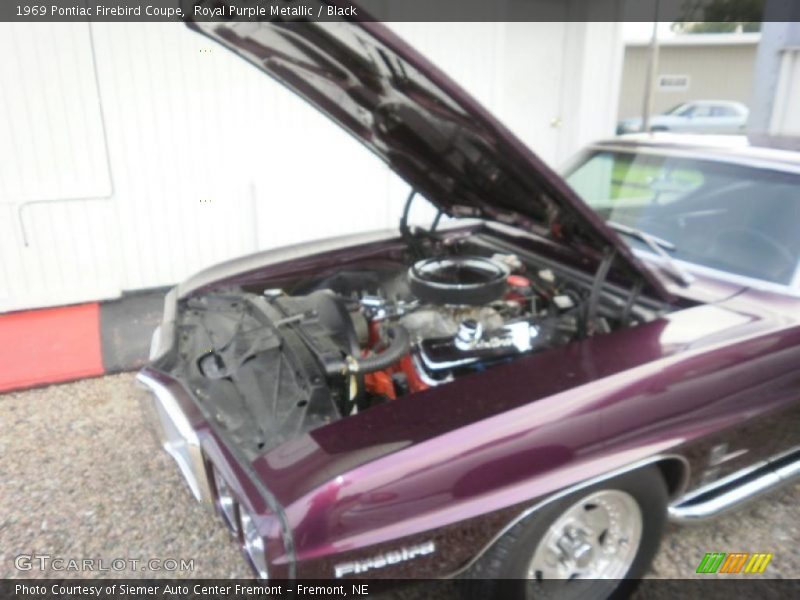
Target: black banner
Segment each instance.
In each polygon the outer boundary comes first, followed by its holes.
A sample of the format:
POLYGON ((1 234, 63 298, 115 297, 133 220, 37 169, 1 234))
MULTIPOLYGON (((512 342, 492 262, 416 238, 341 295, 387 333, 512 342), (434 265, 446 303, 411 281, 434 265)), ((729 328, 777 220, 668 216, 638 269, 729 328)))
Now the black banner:
POLYGON ((3 0, 0 4, 0 21, 119 21, 182 21, 279 20, 336 21, 344 18, 370 21, 421 22, 517 21, 524 22, 585 21, 666 21, 757 22, 762 20, 785 21, 800 20, 800 3, 787 3, 780 0, 751 0, 747 2, 732 0, 580 0, 357 0, 353 3, 349 0, 3 0))

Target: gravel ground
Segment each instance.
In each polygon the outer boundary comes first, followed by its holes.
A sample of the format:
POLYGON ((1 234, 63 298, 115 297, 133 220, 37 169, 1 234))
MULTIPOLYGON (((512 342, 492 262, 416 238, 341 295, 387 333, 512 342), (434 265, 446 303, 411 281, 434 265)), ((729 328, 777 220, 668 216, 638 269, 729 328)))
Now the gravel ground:
MULTIPOLYGON (((132 374, 122 374, 0 396, 0 577, 51 577, 78 576, 74 573, 15 569, 14 558, 20 554, 48 554, 52 556, 104 558, 108 562, 115 558, 194 559, 195 571, 159 572, 126 571, 101 573, 97 576, 153 577, 164 576, 220 578, 252 576, 239 553, 216 516, 196 503, 167 454, 157 450, 141 416, 132 374)), ((650 575, 654 578, 692 578, 697 565, 706 552, 762 551, 775 553, 765 575, 786 578, 800 578, 800 485, 796 485, 738 512, 708 524, 681 528, 670 526, 650 575)))

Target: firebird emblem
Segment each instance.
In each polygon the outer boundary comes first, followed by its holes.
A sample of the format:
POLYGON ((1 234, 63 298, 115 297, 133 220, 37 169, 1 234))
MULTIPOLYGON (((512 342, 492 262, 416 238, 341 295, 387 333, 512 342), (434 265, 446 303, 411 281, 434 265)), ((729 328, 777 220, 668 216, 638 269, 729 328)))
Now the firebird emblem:
POLYGON ((424 543, 377 555, 371 558, 363 560, 359 560, 337 564, 334 568, 336 578, 340 578, 347 575, 364 573, 370 570, 382 568, 433 553, 435 550, 435 544, 432 540, 424 543))

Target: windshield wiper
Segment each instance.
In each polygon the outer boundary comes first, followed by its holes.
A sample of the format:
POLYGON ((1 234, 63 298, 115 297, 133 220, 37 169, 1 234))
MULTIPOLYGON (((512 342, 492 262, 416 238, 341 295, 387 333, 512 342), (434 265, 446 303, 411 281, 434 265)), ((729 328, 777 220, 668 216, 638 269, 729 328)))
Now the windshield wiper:
POLYGON ((606 224, 618 233, 635 238, 643 242, 655 253, 662 258, 667 267, 665 271, 680 284, 685 287, 691 284, 696 279, 678 264, 667 252, 676 250, 676 246, 672 243, 668 241, 638 229, 619 223, 612 221, 607 221, 606 224))

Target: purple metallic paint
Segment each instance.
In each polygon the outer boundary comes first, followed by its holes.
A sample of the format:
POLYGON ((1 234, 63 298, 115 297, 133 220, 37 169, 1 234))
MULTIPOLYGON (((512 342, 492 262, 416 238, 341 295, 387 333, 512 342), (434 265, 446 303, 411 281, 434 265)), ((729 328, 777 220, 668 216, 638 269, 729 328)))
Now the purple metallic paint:
MULTIPOLYGON (((779 440, 769 434, 789 409, 797 412, 800 352, 800 305, 796 299, 748 291, 715 305, 690 307, 644 325, 537 354, 365 412, 312 431, 257 458, 251 466, 283 508, 294 541, 299 576, 330 576, 332 562, 434 537, 447 547, 440 554, 415 561, 414 571, 419 577, 454 571, 471 558, 451 533, 463 522, 475 548, 489 541, 500 525, 535 500, 578 482, 655 455, 674 452, 692 458, 698 467, 692 474, 692 486, 697 484, 702 462, 712 441, 725 440, 751 449, 744 462, 774 453, 779 440)), ((303 259, 303 268, 313 270, 390 256, 397 251, 398 239, 303 259)), ((239 481, 237 489, 256 512, 265 507, 248 478, 224 452, 224 443, 214 434, 201 436, 206 453, 215 464, 228 464, 226 474, 239 481)), ((256 273, 264 285, 270 285, 295 267, 279 264, 254 271, 237 281, 254 286, 256 273)), ((274 537, 268 544, 278 572, 292 559, 274 537)), ((382 569, 380 576, 400 575, 408 565, 382 569)), ((190 414, 199 432, 205 427, 195 408, 190 414)), ((785 431, 779 441, 796 436, 797 431, 785 431)), ((732 461, 729 471, 745 465, 732 461)))
MULTIPOLYGON (((685 347, 662 343, 680 312, 672 319, 585 341, 454 382, 442 389, 380 407, 313 432, 297 443, 299 460, 277 466, 270 453, 254 463, 262 478, 276 483, 275 493, 285 501, 301 561, 389 542, 403 536, 434 531, 443 526, 503 510, 655 454, 674 452, 722 431, 729 440, 737 437, 730 431, 748 422, 751 430, 743 430, 752 461, 760 450, 766 457, 774 447, 752 447, 752 428, 763 434, 774 420, 797 401, 800 378, 795 366, 800 359, 800 328, 782 332, 765 318, 744 342, 689 350, 701 340, 688 340, 685 347), (378 429, 386 433, 381 442, 407 445, 378 459, 363 432, 378 429), (312 473, 323 471, 329 476, 342 472, 343 481, 316 488, 312 473), (353 470, 353 462, 370 461, 353 470), (766 382, 761 369, 769 369, 766 382)), ((449 548, 453 571, 466 557, 449 548)), ((325 575, 310 566, 300 567, 303 574, 325 575)))
MULTIPOLYGON (((692 462, 691 486, 697 486, 710 446, 723 441, 752 450, 741 459, 728 464, 723 475, 800 440, 796 428, 783 427, 779 436, 771 435, 777 424, 797 421, 800 384, 800 299, 751 290, 737 294, 723 283, 701 279, 685 291, 684 308, 654 322, 526 357, 475 376, 381 406, 312 431, 255 459, 248 475, 226 451, 224 441, 210 429, 188 396, 181 403, 201 436, 207 456, 233 478, 229 481, 257 514, 266 507, 251 479, 254 475, 263 482, 283 508, 295 547, 294 559, 274 531, 267 540, 276 577, 295 559, 300 577, 331 577, 333 563, 434 538, 441 551, 412 563, 381 569, 379 576, 437 576, 457 570, 506 523, 534 501, 576 483, 655 455, 677 453, 692 462), (702 296, 727 299, 705 307, 689 300, 702 296), (470 545, 457 543, 463 536, 470 539, 470 545)), ((403 249, 400 239, 390 238, 302 257, 304 248, 295 248, 296 259, 275 263, 270 259, 287 256, 281 250, 245 260, 248 268, 239 273, 239 262, 226 266, 216 285, 208 275, 197 278, 203 283, 182 287, 186 294, 232 284, 259 287, 346 265, 398 259, 403 249)))
MULTIPOLYGON (((574 197, 575 209, 619 248, 625 260, 645 271, 653 295, 669 297, 677 310, 654 322, 547 351, 384 405, 309 432, 247 463, 227 444, 181 385, 152 369, 151 374, 170 387, 195 428, 206 455, 255 515, 266 538, 272 577, 290 577, 295 560, 299 577, 331 577, 335 563, 433 539, 439 548, 435 554, 380 570, 376 576, 442 576, 457 570, 524 508, 570 486, 661 455, 686 456, 692 464, 691 485, 697 485, 709 447, 721 440, 751 450, 742 461, 752 462, 800 441, 797 423, 800 403, 800 300, 703 278, 687 289, 671 288, 672 296, 591 210, 574 197), (265 489, 276 501, 267 502, 265 489)), ((377 261, 400 261, 405 248, 397 236, 361 236, 264 253, 212 268, 179 287, 181 298, 223 286, 271 286, 312 273, 377 261)), ((575 193, 507 130, 429 62, 379 24, 361 22, 360 28, 417 66, 543 176, 552 193, 572 200, 575 193)), ((527 239, 539 252, 566 259, 588 273, 597 265, 571 250, 527 239)), ((725 469, 733 471, 744 464, 733 461, 725 469)))

